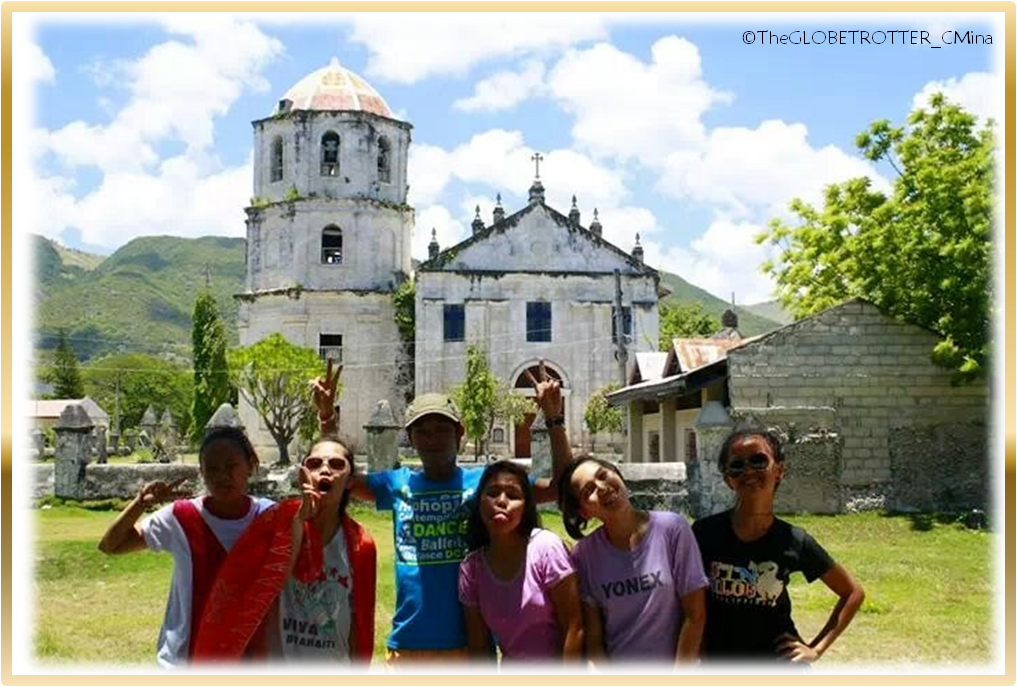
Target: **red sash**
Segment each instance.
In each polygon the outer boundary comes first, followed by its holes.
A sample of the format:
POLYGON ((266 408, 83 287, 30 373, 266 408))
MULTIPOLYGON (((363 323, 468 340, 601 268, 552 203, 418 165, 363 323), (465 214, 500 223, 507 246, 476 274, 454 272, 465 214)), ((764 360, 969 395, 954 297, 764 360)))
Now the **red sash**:
MULTIPOLYGON (((194 642, 193 657, 197 660, 236 660, 249 653, 264 654, 258 631, 285 585, 292 546, 291 523, 300 507, 300 500, 288 500, 260 515, 233 546, 218 576, 194 642)), ((376 547, 369 533, 349 517, 344 517, 342 522, 354 584, 352 641, 355 659, 369 662, 373 652, 375 595, 376 591, 376 547)), ((324 576, 323 547, 317 529, 305 522, 303 539, 293 576, 304 584, 324 576)))
POLYGON ((193 655, 197 630, 218 572, 226 557, 226 552, 218 538, 193 503, 189 500, 178 500, 173 503, 173 515, 181 526, 188 541, 191 555, 192 572, 191 627, 188 655, 193 655))

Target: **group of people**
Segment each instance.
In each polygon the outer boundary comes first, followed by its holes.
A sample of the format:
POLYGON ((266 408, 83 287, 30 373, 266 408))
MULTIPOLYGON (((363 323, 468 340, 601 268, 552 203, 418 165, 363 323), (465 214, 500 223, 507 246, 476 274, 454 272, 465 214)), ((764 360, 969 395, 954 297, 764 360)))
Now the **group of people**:
POLYGON ((549 432, 553 462, 552 478, 535 478, 509 459, 478 468, 459 467, 457 456, 464 430, 454 401, 441 394, 419 395, 406 410, 405 428, 423 469, 399 468, 363 476, 355 474, 352 454, 339 438, 334 396, 341 367, 312 382, 321 433, 300 465, 300 497, 278 503, 248 495, 247 482, 258 466, 258 457, 242 429, 214 429, 206 434, 198 456, 207 494, 194 499, 178 492, 183 481, 147 483, 107 530, 99 548, 110 555, 148 549, 173 553, 173 579, 158 643, 158 661, 166 667, 207 660, 267 659, 367 663, 373 655, 377 555, 372 536, 346 513, 350 497, 392 511, 396 599, 385 659, 387 663, 476 660, 581 662, 684 662, 749 659, 809 663, 821 657, 850 623, 864 596, 861 586, 807 532, 775 517, 772 504, 786 467, 780 441, 768 431, 738 431, 729 436, 719 454, 719 467, 737 500, 733 509, 689 523, 678 513, 639 510, 631 504, 624 477, 616 465, 592 456, 571 457, 559 383, 540 366, 540 379, 530 377, 549 432), (838 597, 826 624, 808 643, 794 626, 787 584, 794 571, 822 581, 838 597), (556 500, 573 548, 541 524, 538 503, 556 500), (169 501, 167 505, 141 520, 148 507, 169 501), (587 534, 591 520, 601 525, 587 534))

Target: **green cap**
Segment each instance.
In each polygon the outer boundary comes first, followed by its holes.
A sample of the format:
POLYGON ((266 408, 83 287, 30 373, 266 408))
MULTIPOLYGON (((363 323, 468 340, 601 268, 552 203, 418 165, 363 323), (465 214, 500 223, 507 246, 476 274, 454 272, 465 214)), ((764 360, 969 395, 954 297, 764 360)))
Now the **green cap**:
POLYGON ((459 411, 452 399, 445 394, 437 393, 427 393, 416 397, 407 408, 405 425, 408 429, 414 422, 427 415, 439 415, 452 420, 458 424, 461 424, 459 411))

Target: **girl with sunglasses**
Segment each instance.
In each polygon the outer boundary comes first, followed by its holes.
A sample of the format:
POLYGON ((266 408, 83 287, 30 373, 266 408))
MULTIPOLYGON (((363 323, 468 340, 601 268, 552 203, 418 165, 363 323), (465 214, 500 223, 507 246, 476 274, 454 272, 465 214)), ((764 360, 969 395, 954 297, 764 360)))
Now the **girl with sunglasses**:
POLYGON ((773 516, 774 496, 786 468, 780 441, 771 431, 737 431, 729 436, 721 448, 718 463, 726 484, 736 493, 736 505, 730 510, 696 521, 693 528, 710 582, 707 609, 707 620, 702 649, 704 660, 785 660, 794 663, 811 663, 823 655, 850 623, 865 597, 861 586, 807 532, 773 516), (809 583, 819 578, 839 598, 827 621, 813 640, 805 643, 791 618, 791 604, 787 589, 791 572, 801 571, 809 583))

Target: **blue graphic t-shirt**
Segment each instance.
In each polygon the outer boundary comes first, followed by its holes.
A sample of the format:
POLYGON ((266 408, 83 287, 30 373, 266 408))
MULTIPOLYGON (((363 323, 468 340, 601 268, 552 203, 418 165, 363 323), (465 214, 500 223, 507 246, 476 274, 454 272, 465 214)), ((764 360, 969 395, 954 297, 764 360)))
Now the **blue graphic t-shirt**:
POLYGON ((378 510, 393 510, 394 543, 397 596, 392 631, 388 640, 389 649, 434 650, 459 648, 466 645, 465 631, 458 594, 459 563, 467 553, 468 510, 465 503, 474 497, 483 470, 455 468, 451 479, 441 482, 429 481, 421 471, 405 468, 370 474, 367 482, 375 497, 378 510))

